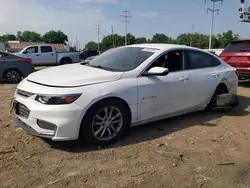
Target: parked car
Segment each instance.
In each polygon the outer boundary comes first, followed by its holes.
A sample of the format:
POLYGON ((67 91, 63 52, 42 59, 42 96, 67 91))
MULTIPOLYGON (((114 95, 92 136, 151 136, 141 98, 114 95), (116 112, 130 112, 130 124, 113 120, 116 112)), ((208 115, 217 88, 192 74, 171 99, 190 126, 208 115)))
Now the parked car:
POLYGON ((14 54, 16 55, 27 58, 31 58, 34 65, 34 66, 41 65, 58 65, 74 63, 80 62, 80 52, 69 52, 67 51, 57 52, 55 46, 53 45, 33 45, 25 48, 19 52, 14 54))
POLYGON ((0 51, 0 79, 6 82, 11 83, 17 83, 21 81, 23 77, 24 78, 26 77, 35 70, 32 64, 32 60, 28 58, 19 57, 9 53, 0 51))
POLYGON ((238 79, 235 68, 228 65, 217 56, 199 49, 180 45, 160 44, 139 44, 111 49, 96 57, 87 64, 83 62, 78 64, 67 65, 45 69, 31 74, 18 85, 14 98, 13 107, 17 124, 33 135, 50 138, 54 141, 71 140, 82 138, 91 145, 105 145, 115 141, 125 134, 129 127, 147 123, 162 119, 205 109, 210 109, 227 105, 233 107, 238 105, 237 89, 238 79))
POLYGON ((220 58, 233 67, 235 67, 236 68, 239 75, 239 79, 249 79, 250 77, 250 39, 248 40, 236 40, 229 43, 220 55, 220 58))
POLYGON ((92 56, 96 56, 100 54, 98 51, 92 50, 84 50, 86 51, 82 51, 80 54, 81 59, 84 60, 92 56))

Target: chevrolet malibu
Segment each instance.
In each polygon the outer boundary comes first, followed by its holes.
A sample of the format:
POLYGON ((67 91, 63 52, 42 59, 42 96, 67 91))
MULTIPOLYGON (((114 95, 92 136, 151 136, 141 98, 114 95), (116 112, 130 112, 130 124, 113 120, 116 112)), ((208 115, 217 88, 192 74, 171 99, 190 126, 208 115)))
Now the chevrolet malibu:
POLYGON ((17 124, 30 134, 37 136, 49 138, 55 141, 64 141, 82 138, 90 145, 105 145, 115 141, 125 134, 129 127, 143 124, 196 111, 217 107, 228 106, 235 107, 238 103, 237 91, 238 81, 236 70, 218 57, 212 54, 199 49, 180 45, 158 44, 141 44, 115 48, 107 51, 88 62, 61 66, 45 69, 31 74, 18 85, 13 98, 12 109, 17 124))

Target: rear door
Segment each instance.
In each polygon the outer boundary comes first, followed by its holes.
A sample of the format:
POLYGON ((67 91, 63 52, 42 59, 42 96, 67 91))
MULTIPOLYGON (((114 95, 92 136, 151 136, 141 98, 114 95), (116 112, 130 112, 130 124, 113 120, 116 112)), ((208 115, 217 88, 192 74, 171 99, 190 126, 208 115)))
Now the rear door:
POLYGON ((238 69, 238 70, 242 69, 242 70, 250 68, 250 40, 243 40, 241 41, 233 41, 229 44, 228 45, 220 55, 220 58, 230 65, 238 69))
POLYGON ((52 46, 41 46, 41 63, 42 65, 55 64, 57 61, 56 57, 56 53, 53 50, 52 46))
POLYGON ((223 71, 221 67, 221 63, 211 54, 211 55, 204 52, 199 51, 195 50, 186 50, 185 53, 185 70, 188 70, 190 75, 189 84, 189 88, 192 92, 192 95, 190 95, 189 100, 193 102, 193 106, 200 107, 205 107, 210 100, 216 88, 219 84, 221 80, 223 77, 223 71))

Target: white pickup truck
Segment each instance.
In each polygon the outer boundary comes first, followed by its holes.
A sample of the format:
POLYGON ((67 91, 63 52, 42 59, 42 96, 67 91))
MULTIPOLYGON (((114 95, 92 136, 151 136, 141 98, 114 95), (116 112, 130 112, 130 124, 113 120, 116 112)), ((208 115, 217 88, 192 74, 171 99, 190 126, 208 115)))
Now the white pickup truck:
POLYGON ((26 47, 19 52, 17 53, 15 53, 15 55, 27 58, 31 58, 34 66, 41 65, 59 65, 64 64, 75 63, 80 62, 80 52, 71 52, 65 51, 67 52, 61 51, 63 52, 57 52, 55 46, 53 45, 49 45, 43 44, 45 45, 34 45, 26 47))

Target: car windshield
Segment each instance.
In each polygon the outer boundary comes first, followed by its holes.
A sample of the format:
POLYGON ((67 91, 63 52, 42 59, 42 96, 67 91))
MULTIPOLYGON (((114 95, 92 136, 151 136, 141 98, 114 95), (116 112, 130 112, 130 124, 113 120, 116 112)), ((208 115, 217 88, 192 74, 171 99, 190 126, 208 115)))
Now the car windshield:
POLYGON ((154 54, 157 49, 150 49, 139 47, 121 47, 117 48, 114 48, 107 51, 98 56, 97 56, 90 61, 88 65, 91 66, 105 69, 115 71, 121 71, 123 72, 132 70, 139 66, 142 63, 152 55, 154 54))
POLYGON ((223 52, 237 52, 246 51, 250 51, 250 41, 249 41, 245 40, 247 41, 232 42, 228 44, 228 47, 227 45, 223 52))

